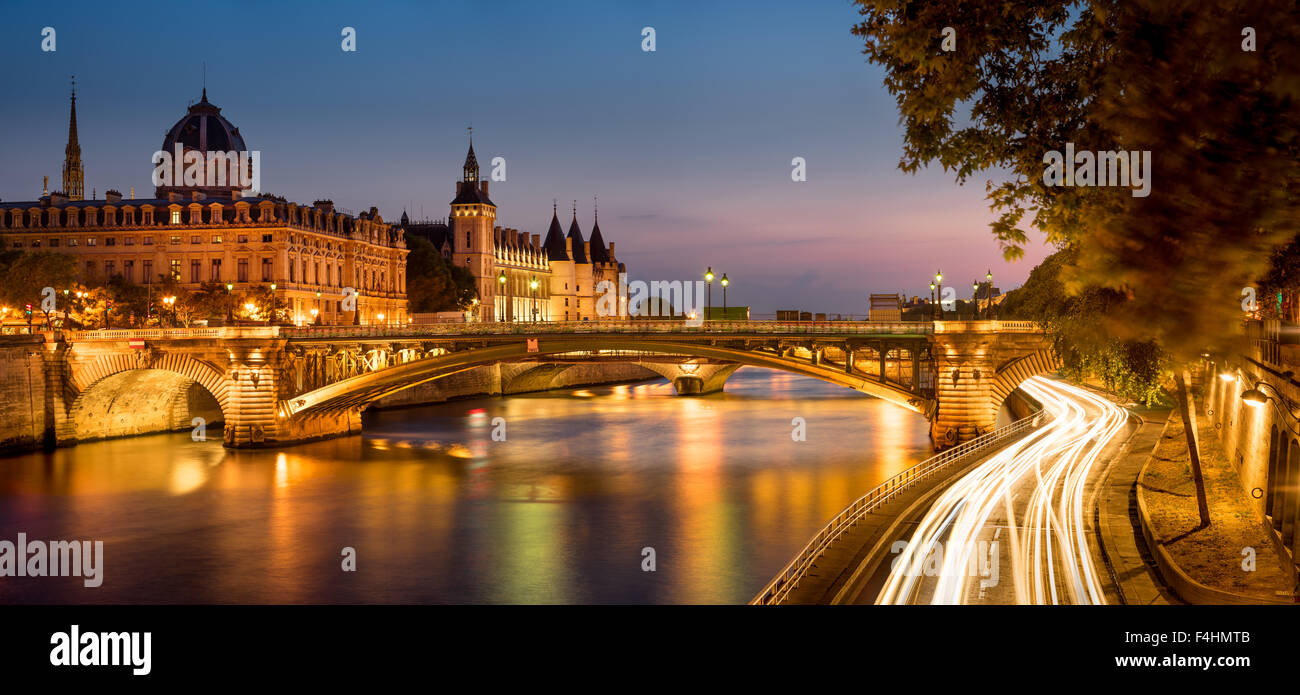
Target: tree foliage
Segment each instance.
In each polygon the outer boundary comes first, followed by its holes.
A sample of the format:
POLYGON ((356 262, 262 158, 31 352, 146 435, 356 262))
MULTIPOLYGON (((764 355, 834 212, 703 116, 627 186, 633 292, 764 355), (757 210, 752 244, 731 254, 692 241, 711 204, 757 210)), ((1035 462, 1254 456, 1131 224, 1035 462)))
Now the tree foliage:
POLYGON ((906 131, 901 169, 910 172, 936 161, 962 182, 982 171, 1001 172, 985 187, 997 218, 991 228, 1008 258, 1018 258, 1028 240, 1025 224, 1044 233, 1049 242, 1078 249, 1062 275, 1064 289, 1075 293, 1102 286, 1118 293, 1099 320, 1114 338, 1154 340, 1179 360, 1190 359, 1208 346, 1222 347, 1240 319, 1241 289, 1267 273, 1270 252, 1295 237, 1300 215, 1300 6, 1292 0, 1225 0, 1211 8, 1194 0, 1009 0, 972 3, 962 0, 857 0, 864 20, 853 29, 865 42, 865 55, 886 70, 885 85, 896 97, 906 131), (1151 195, 1135 198, 1128 187, 1050 187, 1043 182, 1045 153, 1063 150, 1068 142, 1078 151, 1151 151, 1151 195), (944 52, 940 44, 945 26, 955 29, 956 51, 944 52), (1257 50, 1243 50, 1245 26, 1253 29, 1257 50))
POLYGON ((1074 261, 1075 251, 1067 249, 1051 255, 1033 270, 1023 286, 1008 293, 1000 308, 1002 318, 1038 321, 1046 328, 1062 361, 1062 372, 1066 377, 1081 381, 1093 376, 1100 379, 1107 389, 1127 399, 1153 406, 1169 404, 1163 388, 1168 379, 1170 366, 1168 355, 1153 340, 1121 339, 1110 336, 1101 327, 1099 320, 1113 304, 1124 301, 1122 295, 1111 289, 1095 286, 1086 288, 1069 295, 1065 294, 1062 274, 1074 261))
POLYGON ((449 263, 427 239, 409 233, 405 239, 410 252, 407 257, 407 282, 408 312, 413 313, 426 313, 442 311, 457 311, 467 309, 477 294, 472 275, 467 269, 449 263))

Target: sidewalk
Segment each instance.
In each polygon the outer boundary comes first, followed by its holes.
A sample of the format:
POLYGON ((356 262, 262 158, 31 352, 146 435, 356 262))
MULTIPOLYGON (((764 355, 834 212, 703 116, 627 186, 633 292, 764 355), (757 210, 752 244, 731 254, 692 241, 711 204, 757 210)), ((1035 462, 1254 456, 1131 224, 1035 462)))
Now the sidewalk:
MULTIPOLYGON (((1280 556, 1262 518, 1250 506, 1236 472, 1224 454, 1215 429, 1202 417, 1198 419, 1203 475, 1211 521, 1210 527, 1198 530, 1199 514, 1182 419, 1175 410, 1167 421, 1137 479, 1136 494, 1137 512, 1142 532, 1165 584, 1185 603, 1222 604, 1294 603, 1294 586, 1288 568, 1289 559, 1280 556), (1253 553, 1254 570, 1247 569, 1253 553)), ((1137 589, 1134 602, 1144 602, 1149 594, 1137 589)))
POLYGON ((1136 510, 1136 481, 1161 438, 1170 410, 1141 410, 1129 409, 1133 416, 1141 419, 1139 428, 1116 457, 1105 475, 1097 502, 1099 539, 1104 559, 1110 569, 1118 595, 1108 594, 1108 598, 1120 604, 1141 605, 1163 605, 1181 603, 1160 581, 1156 563, 1141 533, 1136 510))

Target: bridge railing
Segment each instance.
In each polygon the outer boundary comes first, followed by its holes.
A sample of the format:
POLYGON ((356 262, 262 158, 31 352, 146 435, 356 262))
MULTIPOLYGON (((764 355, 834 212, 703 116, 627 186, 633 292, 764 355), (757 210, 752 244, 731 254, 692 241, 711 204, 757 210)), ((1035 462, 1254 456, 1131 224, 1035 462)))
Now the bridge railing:
POLYGON ((283 329, 281 335, 292 338, 353 337, 406 337, 460 335, 510 335, 531 336, 553 334, 677 334, 696 335, 721 334, 869 334, 914 335, 932 333, 932 325, 927 322, 859 322, 837 321, 811 322, 749 321, 709 321, 695 325, 682 321, 602 321, 536 322, 503 322, 412 324, 401 326, 326 326, 283 329))
POLYGON ((1047 413, 1042 412, 978 437, 923 461, 892 477, 853 502, 828 522, 762 590, 750 601, 751 605, 772 605, 782 603, 800 583, 814 563, 857 522, 911 486, 959 461, 984 454, 1045 424, 1050 417, 1047 413))
POLYGON ((179 339, 194 338, 397 338, 448 337, 483 335, 515 335, 526 337, 545 335, 599 334, 728 335, 929 335, 935 333, 970 332, 1036 332, 1042 329, 1035 323, 1027 321, 953 321, 927 322, 815 321, 746 321, 714 320, 693 325, 687 321, 602 320, 596 321, 436 323, 430 324, 335 326, 244 326, 180 328, 118 329, 61 332, 62 337, 72 340, 179 339))
POLYGON ((130 329, 106 329, 82 331, 67 331, 55 332, 68 340, 110 340, 153 339, 250 338, 269 338, 276 337, 280 327, 272 326, 234 326, 228 327, 130 329))
POLYGON ((976 321, 934 321, 934 333, 980 332, 995 332, 999 333, 1016 332, 1042 332, 1042 327, 1035 321, 998 320, 980 320, 976 321))

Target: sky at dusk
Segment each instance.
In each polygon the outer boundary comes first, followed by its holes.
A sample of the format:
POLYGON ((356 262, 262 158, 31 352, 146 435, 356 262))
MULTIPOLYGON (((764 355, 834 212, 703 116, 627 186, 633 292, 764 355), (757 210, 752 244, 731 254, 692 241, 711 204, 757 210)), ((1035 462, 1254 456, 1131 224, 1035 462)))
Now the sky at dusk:
POLYGON ((708 265, 732 279, 727 301, 762 314, 785 308, 863 315, 870 291, 925 295, 936 267, 968 298, 970 282, 991 267, 1002 290, 1019 285, 1047 252, 1036 233, 1023 261, 1006 264, 990 231, 982 175, 960 187, 937 166, 913 176, 898 170, 902 134, 894 102, 850 31, 858 16, 852 3, 839 0, 788 2, 426 2, 204 3, 191 11, 180 3, 6 3, 0 54, 5 95, 0 98, 0 199, 35 200, 44 174, 58 187, 67 129, 69 74, 76 74, 80 140, 88 193, 113 188, 152 196, 150 157, 170 128, 200 96, 206 60, 208 97, 261 155, 263 189, 303 204, 324 197, 353 212, 377 206, 385 218, 445 218, 465 154, 469 124, 481 165, 504 156, 508 180, 491 184, 499 224, 544 235, 556 198, 566 227, 574 198, 583 232, 590 234, 593 196, 599 196, 601 230, 636 280, 697 279, 708 265), (356 27, 357 52, 341 51, 343 26, 356 27), (57 51, 41 52, 41 29, 57 29, 57 51), (807 160, 807 182, 791 181, 792 157, 807 160), (657 51, 642 52, 642 26, 656 29, 657 51))

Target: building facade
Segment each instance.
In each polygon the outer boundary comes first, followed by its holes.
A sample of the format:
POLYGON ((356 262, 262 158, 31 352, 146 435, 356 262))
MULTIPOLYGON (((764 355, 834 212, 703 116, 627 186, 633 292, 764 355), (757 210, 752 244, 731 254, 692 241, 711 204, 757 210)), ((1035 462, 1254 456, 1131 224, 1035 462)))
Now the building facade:
POLYGON ((590 240, 585 240, 577 219, 576 202, 567 235, 561 226, 555 205, 545 241, 540 236, 497 225, 497 207, 489 197, 489 182, 481 179, 477 160, 471 141, 447 221, 411 223, 404 212, 401 225, 407 233, 425 237, 454 264, 468 269, 473 277, 480 301, 471 313, 475 321, 589 321, 626 317, 626 293, 620 289, 619 277, 626 267, 616 259, 613 243, 605 244, 596 215, 590 240), (609 281, 617 299, 603 312, 597 304, 604 293, 596 290, 602 281, 609 281))
MULTIPOLYGON (((0 236, 6 249, 58 251, 76 256, 79 282, 96 285, 118 274, 127 282, 150 285, 170 276, 187 289, 197 289, 204 281, 228 285, 233 293, 274 286, 276 304, 295 324, 362 324, 406 322, 405 240, 399 227, 385 223, 375 207, 356 216, 335 210, 332 200, 316 200, 310 207, 268 195, 242 196, 237 179, 222 186, 185 186, 183 181, 156 188, 154 198, 125 198, 117 190, 107 190, 104 199, 79 200, 67 191, 49 193, 32 202, 0 202, 0 236)), ((204 152, 247 149, 241 134, 207 99, 205 94, 166 134, 161 151, 204 152)), ((64 172, 65 185, 83 186, 74 97, 64 172)))

